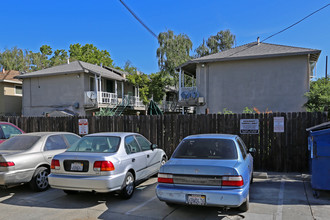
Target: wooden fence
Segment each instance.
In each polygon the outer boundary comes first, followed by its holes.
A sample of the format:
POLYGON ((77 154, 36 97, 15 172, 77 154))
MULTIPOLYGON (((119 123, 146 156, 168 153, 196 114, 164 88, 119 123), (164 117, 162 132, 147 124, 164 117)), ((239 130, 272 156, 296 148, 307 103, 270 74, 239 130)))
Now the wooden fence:
POLYGON ((220 114, 198 115, 175 115, 153 116, 123 116, 109 117, 105 116, 99 117, 62 117, 58 118, 46 117, 0 117, 0 121, 7 121, 15 124, 27 132, 48 131, 66 131, 78 134, 78 118, 87 118, 89 126, 89 133, 104 132, 118 132, 123 131, 140 133, 153 142, 157 144, 166 151, 167 155, 170 156, 180 141, 188 135, 206 133, 214 133, 239 134, 249 148, 254 146, 257 150, 254 156, 254 164, 255 170, 268 171, 303 172, 308 170, 308 158, 309 160, 306 128, 322 123, 327 121, 328 114, 326 112, 322 113, 314 113, 301 112, 297 113, 282 113, 260 114, 220 114), (240 135, 240 123, 240 119, 259 119, 259 134, 248 134, 240 135), (274 125, 274 117, 284 117, 284 133, 274 133, 273 129, 274 125))

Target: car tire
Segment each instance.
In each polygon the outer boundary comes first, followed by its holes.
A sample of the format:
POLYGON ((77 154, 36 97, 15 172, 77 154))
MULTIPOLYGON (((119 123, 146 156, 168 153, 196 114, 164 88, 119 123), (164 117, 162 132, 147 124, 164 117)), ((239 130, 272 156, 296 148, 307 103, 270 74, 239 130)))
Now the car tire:
POLYGON ((178 206, 177 205, 177 204, 169 202, 165 202, 167 206, 172 207, 178 206))
POLYGON ((124 199, 130 199, 132 196, 134 192, 135 186, 134 181, 135 183, 135 180, 133 174, 130 172, 128 172, 125 177, 123 185, 122 184, 121 197, 124 199))
POLYGON ((245 202, 240 206, 239 205, 239 210, 243 212, 244 212, 248 211, 249 207, 249 194, 248 194, 245 202))
POLYGON ((79 191, 71 190, 63 190, 63 193, 64 191, 67 195, 71 195, 79 193, 77 192, 79 191))
POLYGON ((29 184, 32 190, 39 192, 47 190, 49 188, 49 184, 48 180, 49 170, 45 167, 38 167, 35 172, 29 184))
POLYGON ((251 185, 253 182, 253 173, 252 171, 250 183, 251 185))

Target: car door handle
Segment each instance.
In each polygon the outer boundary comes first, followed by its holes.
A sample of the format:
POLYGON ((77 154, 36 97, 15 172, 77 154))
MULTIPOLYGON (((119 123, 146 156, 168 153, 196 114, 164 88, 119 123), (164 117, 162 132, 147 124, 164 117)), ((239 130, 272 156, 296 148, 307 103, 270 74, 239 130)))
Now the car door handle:
POLYGON ((147 159, 148 158, 151 156, 147 155, 147 159))
POLYGON ((135 162, 135 158, 134 159, 133 157, 132 162, 135 162))

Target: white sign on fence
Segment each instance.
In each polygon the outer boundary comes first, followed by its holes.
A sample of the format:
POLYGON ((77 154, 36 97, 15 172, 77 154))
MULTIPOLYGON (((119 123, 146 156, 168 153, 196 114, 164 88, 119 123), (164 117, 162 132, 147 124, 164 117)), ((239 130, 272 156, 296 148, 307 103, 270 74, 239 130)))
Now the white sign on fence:
POLYGON ((84 135, 88 134, 88 119, 80 119, 78 120, 79 128, 79 135, 84 135))
POLYGON ((274 132, 283 133, 284 131, 284 117, 274 117, 274 132))
POLYGON ((240 122, 240 133, 243 134, 259 134, 259 119, 241 119, 240 122))

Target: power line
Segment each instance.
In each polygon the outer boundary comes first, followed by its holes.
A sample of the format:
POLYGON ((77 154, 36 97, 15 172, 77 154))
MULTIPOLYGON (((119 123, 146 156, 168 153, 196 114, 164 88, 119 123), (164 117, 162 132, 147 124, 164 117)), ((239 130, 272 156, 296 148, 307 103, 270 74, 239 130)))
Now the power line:
POLYGON ((330 3, 313 12, 297 22, 282 30, 268 37, 261 41, 262 42, 263 42, 271 38, 272 37, 281 33, 296 25, 309 17, 318 12, 322 10, 330 5, 330 3))
POLYGON ((158 38, 156 34, 145 24, 143 22, 128 6, 121 0, 119 0, 130 13, 139 21, 139 23, 143 25, 158 41, 158 38))

